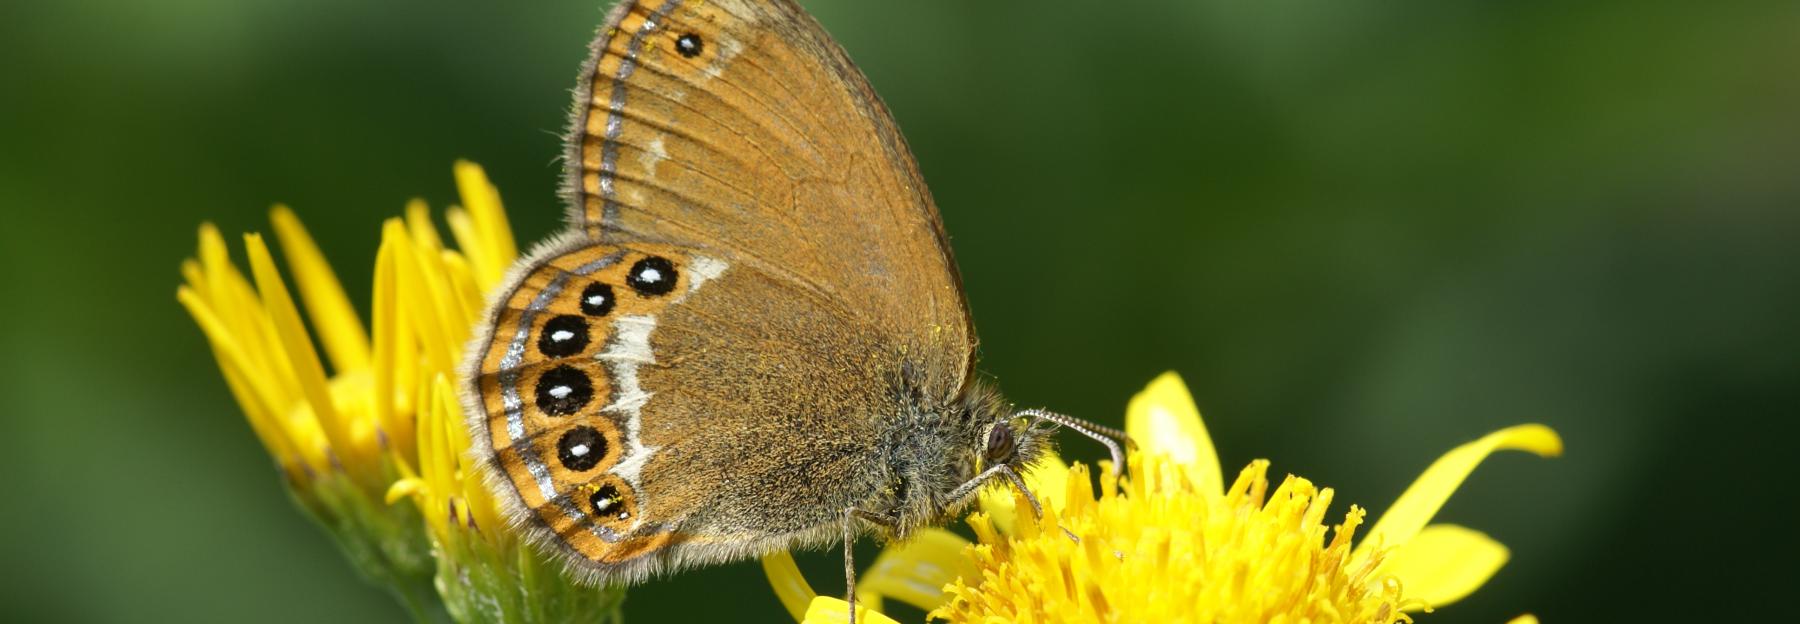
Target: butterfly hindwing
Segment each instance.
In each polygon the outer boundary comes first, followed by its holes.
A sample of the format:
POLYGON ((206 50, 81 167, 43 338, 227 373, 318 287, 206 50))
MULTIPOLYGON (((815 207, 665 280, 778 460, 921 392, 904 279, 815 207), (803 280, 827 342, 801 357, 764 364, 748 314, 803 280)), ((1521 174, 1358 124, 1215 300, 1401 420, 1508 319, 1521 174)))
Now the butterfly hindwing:
POLYGON ((655 363, 647 341, 658 314, 700 289, 719 270, 716 261, 663 244, 599 245, 577 238, 552 244, 522 263, 523 269, 501 289, 468 376, 471 418, 495 477, 502 480, 502 500, 527 529, 597 565, 623 562, 670 538, 665 527, 646 521, 641 510, 641 470, 651 453, 642 442, 641 409, 649 396, 638 381, 638 368, 655 363))

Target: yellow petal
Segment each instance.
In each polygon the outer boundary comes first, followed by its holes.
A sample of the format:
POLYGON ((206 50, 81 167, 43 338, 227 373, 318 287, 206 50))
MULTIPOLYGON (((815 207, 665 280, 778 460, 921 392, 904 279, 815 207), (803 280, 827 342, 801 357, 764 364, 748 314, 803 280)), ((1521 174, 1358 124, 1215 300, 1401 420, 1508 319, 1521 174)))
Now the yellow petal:
POLYGON ((339 413, 331 399, 326 376, 292 299, 275 266, 272 256, 260 235, 247 234, 245 240, 256 283, 294 377, 298 380, 302 393, 337 457, 351 466, 362 467, 354 462, 357 449, 351 444, 348 422, 339 413))
POLYGON ((1179 375, 1171 371, 1162 374, 1129 401, 1126 419, 1126 431, 1141 452, 1167 455, 1186 470, 1203 493, 1223 495, 1222 474, 1216 450, 1187 388, 1179 375))
POLYGON ((482 252, 470 256, 479 261, 475 268, 476 279, 484 289, 497 285, 517 255, 517 247, 497 189, 490 181, 481 167, 468 161, 455 162, 454 170, 459 192, 473 229, 485 243, 482 252))
MULTIPOLYGON (((849 605, 842 599, 820 596, 811 601, 802 620, 803 624, 849 624, 849 605)), ((858 624, 899 624, 895 621, 878 612, 870 610, 859 604, 855 620, 858 624)))
POLYGON ((962 553, 969 543, 955 534, 942 529, 932 528, 920 532, 905 542, 885 549, 870 568, 859 577, 859 598, 865 591, 899 600, 926 610, 936 608, 944 602, 943 587, 960 578, 971 581, 979 578, 979 568, 962 553))
POLYGON ((1391 548, 1403 545, 1423 528, 1473 470, 1489 455, 1499 450, 1523 450, 1545 457, 1552 457, 1562 454, 1562 441, 1553 429, 1540 424, 1526 424, 1503 429, 1451 450, 1431 465, 1396 501, 1373 526, 1358 549, 1360 554, 1372 545, 1391 548))
POLYGON ((398 479, 391 484, 384 496, 385 503, 391 505, 403 499, 426 491, 427 487, 423 479, 413 478, 398 479))
POLYGON ((1508 624, 1538 624, 1538 620, 1533 614, 1523 614, 1509 621, 1508 624))
POLYGON ((230 261, 225 242, 218 229, 209 222, 201 226, 199 233, 199 249, 200 263, 207 280, 206 286, 195 290, 214 311, 222 329, 240 348, 242 370, 258 382, 258 387, 270 391, 263 396, 278 414, 300 399, 300 388, 292 376, 285 373, 287 365, 280 355, 280 346, 271 322, 260 298, 247 280, 230 261))
MULTIPOLYGON (((429 282, 431 274, 419 259, 427 254, 421 252, 412 232, 402 220, 393 219, 384 223, 383 246, 391 244, 395 266, 395 290, 399 309, 403 311, 403 321, 414 334, 418 343, 424 348, 423 364, 430 370, 452 370, 457 364, 457 356, 452 353, 454 342, 438 300, 429 282)), ((437 256, 434 250, 428 255, 435 260, 437 256)))
POLYGON ((368 334, 338 279, 307 230, 288 207, 278 204, 270 213, 278 239, 301 294, 301 298, 326 353, 337 373, 369 367, 370 353, 368 334))
POLYGON ((416 245, 434 254, 445 247, 431 219, 429 206, 423 199, 414 198, 409 200, 404 209, 404 220, 411 236, 416 245))
POLYGON ((805 622, 808 615, 808 605, 818 597, 799 571, 797 565, 789 552, 781 551, 762 557, 761 564, 775 594, 796 622, 805 622))
MULTIPOLYGON (((1068 467, 1055 452, 1051 450, 1035 463, 1027 467, 1023 476, 1027 486, 1042 506, 1060 508, 1066 490, 1069 471, 1068 467)), ((994 484, 984 488, 978 493, 980 507, 992 518, 993 522, 1001 531, 1011 533, 1016 515, 1014 490, 1010 483, 1003 479, 995 479, 994 484)))
POLYGON ((463 256, 453 251, 444 251, 440 253, 445 276, 445 283, 452 303, 460 305, 461 319, 470 319, 471 325, 474 319, 482 318, 485 306, 485 294, 476 284, 470 268, 469 261, 463 256))
POLYGON ((191 258, 183 261, 180 266, 180 271, 186 286, 199 292, 204 292, 207 282, 206 276, 201 264, 196 260, 191 258))
POLYGON ((371 312, 373 377, 371 398, 371 411, 376 422, 387 435, 402 467, 409 466, 416 458, 416 439, 409 424, 398 416, 395 403, 398 395, 397 377, 407 377, 410 373, 403 375, 400 367, 414 359, 405 355, 417 352, 399 309, 394 243, 384 236, 377 253, 373 287, 371 312))
POLYGON ((420 472, 433 491, 447 494, 457 489, 456 474, 459 458, 468 447, 467 443, 459 445, 455 439, 455 433, 462 428, 460 420, 452 415, 461 415, 460 403, 453 385, 447 376, 438 373, 433 379, 431 400, 421 413, 428 418, 420 422, 420 429, 429 440, 420 443, 420 472))
MULTIPOLYGON (((303 456, 294 447, 291 432, 284 426, 286 421, 274 417, 278 410, 270 406, 269 398, 275 391, 266 387, 268 381, 262 376, 252 374, 245 366, 241 348, 207 304, 195 290, 187 286, 178 287, 177 300, 188 310, 207 337, 228 387, 244 412, 253 430, 281 465, 285 468, 292 468, 303 462, 303 456)), ((325 465, 317 462, 312 468, 322 469, 325 465)))
POLYGON ((446 211, 444 216, 459 250, 466 258, 470 266, 475 267, 475 277, 479 280, 486 280, 485 267, 491 264, 482 254, 490 253, 484 239, 476 230, 472 220, 467 211, 458 207, 452 207, 446 211))
POLYGON ((1504 565, 1509 557, 1509 549, 1480 532, 1456 525, 1439 524, 1426 527, 1403 545, 1389 552, 1383 564, 1383 571, 1395 575, 1399 580, 1407 598, 1423 601, 1426 608, 1437 608, 1457 601, 1478 589, 1504 565))

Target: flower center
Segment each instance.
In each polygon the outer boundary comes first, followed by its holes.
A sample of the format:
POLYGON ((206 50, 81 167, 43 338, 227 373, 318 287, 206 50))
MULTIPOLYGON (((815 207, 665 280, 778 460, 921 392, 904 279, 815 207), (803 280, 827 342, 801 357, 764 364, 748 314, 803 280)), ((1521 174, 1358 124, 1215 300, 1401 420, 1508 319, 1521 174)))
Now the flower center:
POLYGON ((1070 474, 1064 506, 1046 509, 1041 521, 1020 513, 1015 535, 1001 536, 984 514, 969 519, 982 543, 971 550, 983 573, 973 586, 960 580, 949 587, 950 602, 933 614, 955 622, 980 622, 996 617, 1010 621, 1069 622, 1127 621, 1258 622, 1376 622, 1411 621, 1400 610, 1405 605, 1397 579, 1376 573, 1381 553, 1359 559, 1351 556, 1352 536, 1366 513, 1353 505, 1341 524, 1329 528, 1323 522, 1334 492, 1291 475, 1270 493, 1265 459, 1251 463, 1223 495, 1200 491, 1186 472, 1164 457, 1132 454, 1130 477, 1116 490, 1110 475, 1102 476, 1102 493, 1095 497, 1086 468, 1078 465, 1070 474))

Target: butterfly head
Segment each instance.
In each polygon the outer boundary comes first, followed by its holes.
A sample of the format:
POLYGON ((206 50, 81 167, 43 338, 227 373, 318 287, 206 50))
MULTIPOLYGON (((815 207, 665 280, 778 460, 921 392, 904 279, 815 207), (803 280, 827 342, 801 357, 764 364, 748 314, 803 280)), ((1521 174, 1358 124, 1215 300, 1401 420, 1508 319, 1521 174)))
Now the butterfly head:
POLYGON ((1055 425, 1016 410, 987 384, 977 382, 961 398, 936 406, 915 403, 911 406, 920 418, 894 439, 889 451, 889 464, 893 470, 888 512, 896 521, 901 534, 921 526, 940 526, 967 509, 979 489, 1004 473, 995 468, 999 467, 1018 475, 1049 451, 1055 425))
POLYGON ((978 469, 968 474, 970 478, 978 477, 982 471, 997 466, 1004 466, 1021 473, 1048 450, 1051 437, 1056 425, 1023 411, 1016 412, 1008 410, 994 413, 978 438, 978 444, 980 461, 978 469))

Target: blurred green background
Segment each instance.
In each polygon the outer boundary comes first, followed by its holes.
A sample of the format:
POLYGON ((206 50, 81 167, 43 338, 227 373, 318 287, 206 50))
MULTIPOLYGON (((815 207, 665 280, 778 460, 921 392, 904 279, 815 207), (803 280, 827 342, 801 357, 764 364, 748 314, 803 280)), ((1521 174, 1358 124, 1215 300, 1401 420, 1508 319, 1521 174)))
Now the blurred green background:
MULTIPOLYGON (((1472 477, 1439 518, 1483 529, 1513 548, 1514 558, 1480 593, 1425 620, 1494 623, 1528 610, 1556 623, 1760 615, 1793 589, 1796 543, 1788 518, 1800 361, 1800 3, 1524 2, 817 0, 806 3, 854 56, 894 110, 944 211, 984 342, 984 365, 1018 401, 1117 424, 1127 398, 1160 370, 1186 375, 1230 470, 1260 456, 1379 512, 1440 452, 1506 424, 1543 421, 1566 435, 1564 459, 1498 455, 1472 477)), ((453 199, 452 159, 478 160, 501 188, 522 239, 537 239, 558 226, 556 155, 574 73, 604 8, 592 0, 528 2, 288 0, 10 0, 0 10, 0 249, 5 417, 1 423, 0 621, 398 621, 404 614, 388 596, 359 582, 324 534, 296 511, 221 381, 201 335, 174 301, 178 262, 192 252, 196 224, 213 219, 229 234, 267 228, 266 207, 288 201, 305 218, 365 309, 379 221, 419 194, 440 208, 453 199)), ((626 607, 632 621, 683 621, 705 614, 778 622, 783 615, 753 563, 691 572, 634 590, 626 607)), ((820 590, 836 592, 835 555, 803 559, 820 590)), ((1098 458, 1099 448, 1065 439, 1069 456, 1098 458)))

